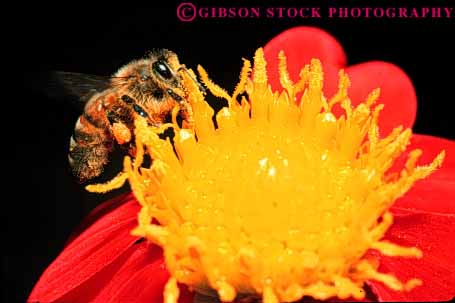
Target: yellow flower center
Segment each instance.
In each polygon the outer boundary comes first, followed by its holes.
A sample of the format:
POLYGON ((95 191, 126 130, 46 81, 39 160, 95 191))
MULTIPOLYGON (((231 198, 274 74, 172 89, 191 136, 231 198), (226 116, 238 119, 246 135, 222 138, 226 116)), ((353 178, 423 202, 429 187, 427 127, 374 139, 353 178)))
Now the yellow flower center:
POLYGON ((426 177, 442 163, 444 151, 428 166, 414 167, 421 151, 412 151, 404 168, 399 174, 387 172, 395 160, 405 149, 412 132, 398 127, 383 139, 379 138, 377 121, 382 105, 371 108, 379 96, 379 90, 374 90, 363 103, 353 108, 348 97, 349 78, 340 70, 338 93, 328 100, 322 95, 323 75, 320 61, 314 60, 303 68, 298 83, 293 83, 289 78, 284 53, 279 54, 282 91, 273 92, 268 84, 262 49, 258 49, 254 59, 253 80, 249 78, 250 62, 245 59, 239 82, 232 96, 209 80, 206 72, 199 67, 201 79, 214 95, 225 98, 229 104, 216 115, 217 129, 212 122, 213 111, 189 75, 182 74, 190 103, 194 112, 193 129, 181 129, 174 123, 174 145, 157 137, 160 130, 150 127, 143 118, 136 121, 137 154, 134 161, 125 157, 125 172, 109 183, 88 187, 93 191, 103 191, 117 187, 128 178, 135 195, 142 207, 134 235, 145 237, 163 248, 166 264, 171 276, 165 290, 165 303, 176 302, 178 297, 177 281, 201 292, 216 291, 222 301, 230 302, 238 295, 261 296, 264 303, 291 302, 308 295, 320 300, 332 297, 361 299, 365 296, 363 285, 366 280, 378 280, 395 290, 406 291, 422 282, 417 279, 401 282, 391 274, 379 273, 377 260, 364 258, 368 249, 375 249, 388 256, 422 257, 421 251, 415 247, 406 248, 381 240, 394 219, 388 210, 396 199, 404 194, 416 180, 426 177), (146 152, 155 160, 149 168, 140 167, 146 152), (345 113, 338 119, 331 111, 334 106, 341 106, 345 113), (236 100, 245 90, 249 99, 242 97, 240 103, 236 100))

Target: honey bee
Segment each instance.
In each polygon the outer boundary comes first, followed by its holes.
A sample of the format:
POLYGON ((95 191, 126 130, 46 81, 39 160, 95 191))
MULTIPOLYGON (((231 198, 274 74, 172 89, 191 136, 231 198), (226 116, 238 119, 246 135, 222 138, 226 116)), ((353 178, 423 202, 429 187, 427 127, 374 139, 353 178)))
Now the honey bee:
POLYGON ((105 79, 101 77, 80 74, 60 72, 60 76, 66 86, 86 100, 83 112, 79 117, 75 125, 73 134, 70 139, 68 158, 73 174, 78 178, 80 182, 84 182, 100 175, 109 161, 109 157, 116 143, 120 146, 125 147, 130 153, 134 153, 133 137, 134 119, 137 115, 146 118, 149 124, 155 126, 161 125, 170 114, 175 106, 179 106, 179 116, 182 120, 182 126, 186 127, 191 124, 192 114, 191 108, 185 97, 185 93, 180 72, 187 71, 185 66, 180 64, 178 57, 174 52, 164 49, 159 49, 151 52, 147 58, 133 61, 120 68, 112 77, 105 79))

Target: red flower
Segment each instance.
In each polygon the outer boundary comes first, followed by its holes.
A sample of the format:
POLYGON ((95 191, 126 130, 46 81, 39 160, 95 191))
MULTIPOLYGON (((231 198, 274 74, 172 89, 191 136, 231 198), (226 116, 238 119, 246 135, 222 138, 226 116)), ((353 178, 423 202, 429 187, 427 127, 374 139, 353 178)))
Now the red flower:
MULTIPOLYGON (((64 250, 43 274, 30 295, 28 302, 162 302, 163 288, 169 276, 164 264, 160 248, 129 234, 136 225, 136 220, 140 207, 132 194, 126 194, 103 204, 92 212, 66 246, 64 250)), ((451 230, 455 223, 455 142, 444 139, 423 135, 413 135, 409 149, 421 148, 424 152, 420 162, 428 163, 444 148, 447 155, 442 167, 426 179, 417 182, 407 194, 396 202, 391 210, 395 218, 394 223, 386 235, 386 239, 403 246, 416 246, 422 250, 424 257, 420 260, 383 256, 372 251, 368 252, 380 260, 380 272, 393 272, 402 282, 414 277, 421 279, 425 283, 409 292, 396 292, 375 281, 368 283, 379 301, 426 301, 449 300, 455 295, 455 236, 451 230)), ((350 77, 352 85, 349 93, 355 106, 374 88, 381 87, 380 102, 386 105, 380 120, 381 131, 386 134, 396 125, 412 126, 416 112, 416 96, 411 82, 404 72, 390 63, 374 61, 346 67, 346 57, 340 44, 331 36, 319 29, 306 27, 297 27, 280 34, 269 42, 264 49, 268 65, 269 81, 275 88, 279 86, 277 53, 282 49, 286 52, 290 76, 298 79, 299 68, 315 57, 322 61, 325 75, 325 95, 333 95, 336 89, 338 70, 344 68, 350 77)), ((192 302, 193 294, 182 287, 179 302, 192 302)), ((406 153, 397 162, 397 167, 404 164, 406 153)))

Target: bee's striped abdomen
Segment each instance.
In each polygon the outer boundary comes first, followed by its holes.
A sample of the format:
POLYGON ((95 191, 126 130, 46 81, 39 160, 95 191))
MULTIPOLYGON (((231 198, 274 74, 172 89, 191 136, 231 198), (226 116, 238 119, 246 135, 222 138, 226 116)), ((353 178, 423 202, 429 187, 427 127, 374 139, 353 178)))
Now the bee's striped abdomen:
POLYGON ((85 181, 101 174, 105 165, 107 164, 109 154, 112 150, 113 140, 109 130, 109 125, 103 107, 103 98, 98 97, 97 99, 92 98, 87 104, 82 115, 78 119, 75 126, 73 135, 71 136, 68 157, 70 165, 74 175, 78 177, 80 181, 85 181))

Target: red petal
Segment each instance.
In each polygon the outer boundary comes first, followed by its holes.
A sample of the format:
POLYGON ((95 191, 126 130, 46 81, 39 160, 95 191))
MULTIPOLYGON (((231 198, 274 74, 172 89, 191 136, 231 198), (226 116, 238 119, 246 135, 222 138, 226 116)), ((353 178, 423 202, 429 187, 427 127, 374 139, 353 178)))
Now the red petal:
POLYGON ((128 192, 117 196, 110 200, 102 203, 92 210, 72 232, 65 245, 65 247, 67 246, 85 230, 99 219, 105 215, 109 213, 121 205, 125 203, 130 200, 134 199, 134 196, 132 192, 128 192))
POLYGON ((129 200, 112 211, 104 214, 77 238, 72 241, 49 267, 45 271, 31 293, 29 301, 51 302, 58 299, 73 289, 85 282, 125 252, 138 238, 130 235, 131 230, 137 225, 136 217, 140 207, 135 199, 130 196, 126 196, 129 200))
MULTIPOLYGON (((415 135, 411 139, 411 143, 407 149, 408 152, 417 148, 422 149, 423 153, 418 163, 422 165, 429 164, 443 149, 447 153, 441 168, 425 179, 417 181, 410 191, 401 198, 396 201, 395 206, 431 212, 455 214, 455 142, 450 140, 424 135, 415 135)), ((394 168, 402 168, 407 158, 407 151, 395 162, 394 168)))
MULTIPOLYGON (((119 269, 100 293, 93 302, 100 302, 98 303, 111 302, 163 302, 163 293, 164 287, 169 278, 169 274, 167 270, 160 249, 156 246, 152 246, 145 241, 139 249, 143 251, 135 251, 134 255, 142 255, 146 252, 146 258, 142 257, 134 261, 134 256, 119 269), (157 254, 152 252, 151 251, 157 252, 157 254)), ((193 298, 193 294, 183 288, 180 293, 179 303, 192 303, 193 298)))
MULTIPOLYGON (((120 302, 163 302, 163 291, 169 275, 165 267, 160 248, 144 241, 128 248, 124 253, 108 266, 94 276, 87 282, 70 292, 60 299, 63 302, 88 302, 97 303, 120 302)), ((182 288, 179 302, 184 303, 188 303, 192 302, 193 294, 182 288)))
POLYGON ((382 88, 379 103, 386 104, 379 121, 382 135, 388 134, 394 127, 400 124, 410 128, 413 124, 415 119, 417 105, 415 91, 409 78, 401 69, 391 63, 373 61, 352 66, 346 68, 346 56, 341 46, 334 37, 319 29, 310 27, 295 27, 280 34, 267 43, 264 49, 265 56, 267 60, 267 68, 269 79, 273 89, 277 90, 279 86, 278 61, 277 57, 280 50, 284 50, 288 60, 288 67, 291 78, 296 80, 302 67, 310 62, 311 58, 317 58, 321 60, 324 70, 324 92, 326 96, 332 96, 337 89, 338 70, 344 68, 351 78, 352 85, 349 92, 354 105, 364 100, 370 91, 378 87, 382 88))
POLYGON ((423 259, 382 256, 372 250, 371 254, 378 255, 381 263, 378 271, 386 273, 390 272, 395 274, 402 282, 412 278, 419 278, 425 283, 409 292, 398 292, 391 290, 379 282, 372 281, 368 283, 380 301, 439 301, 452 299, 455 295, 455 264, 454 260, 455 244, 455 235, 452 230, 455 225, 455 215, 449 214, 421 213, 403 209, 395 209, 395 222, 386 235, 385 239, 404 246, 416 246, 423 251, 423 259))
MULTIPOLYGON (((163 297, 162 295, 165 284, 169 277, 169 275, 164 266, 161 251, 157 246, 150 246, 148 243, 144 242, 139 245, 132 247, 134 250, 131 255, 119 268, 115 268, 114 272, 110 271, 103 274, 105 283, 101 283, 102 287, 93 302, 163 302, 163 297)), ((95 285, 99 283, 100 277, 96 277, 97 283, 90 283, 95 285)))

